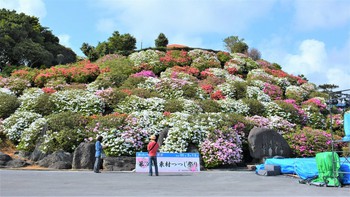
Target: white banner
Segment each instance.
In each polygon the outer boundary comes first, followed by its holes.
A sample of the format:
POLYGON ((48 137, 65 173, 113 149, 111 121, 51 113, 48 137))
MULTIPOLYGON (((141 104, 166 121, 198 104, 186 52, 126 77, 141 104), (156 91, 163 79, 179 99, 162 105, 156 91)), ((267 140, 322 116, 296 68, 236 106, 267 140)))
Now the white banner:
MULTIPOLYGON (((157 157, 158 169, 159 172, 199 172, 200 170, 199 153, 157 153, 157 157)), ((149 170, 149 162, 148 153, 146 152, 137 152, 136 155, 136 172, 148 172, 149 170)), ((153 167, 153 173, 154 171, 154 165, 153 167)))

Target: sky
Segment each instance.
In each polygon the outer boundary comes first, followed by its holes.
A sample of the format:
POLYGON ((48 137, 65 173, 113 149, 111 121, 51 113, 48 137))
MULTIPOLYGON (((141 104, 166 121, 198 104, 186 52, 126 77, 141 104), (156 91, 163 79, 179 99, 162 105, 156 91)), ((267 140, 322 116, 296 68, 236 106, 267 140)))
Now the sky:
POLYGON ((60 39, 60 43, 72 49, 78 56, 83 56, 80 48, 84 42, 94 46, 101 42, 106 41, 115 30, 122 34, 129 33, 137 39, 137 49, 155 46, 155 40, 160 33, 164 33, 170 44, 182 44, 191 47, 219 50, 225 50, 223 39, 232 36, 237 36, 245 41, 250 48, 258 49, 261 53, 263 59, 282 66, 282 70, 294 75, 303 74, 311 83, 320 84, 334 84, 339 86, 338 90, 350 89, 350 0, 345 0, 0 0, 0 8, 5 8, 37 17, 41 25, 50 29, 60 39))

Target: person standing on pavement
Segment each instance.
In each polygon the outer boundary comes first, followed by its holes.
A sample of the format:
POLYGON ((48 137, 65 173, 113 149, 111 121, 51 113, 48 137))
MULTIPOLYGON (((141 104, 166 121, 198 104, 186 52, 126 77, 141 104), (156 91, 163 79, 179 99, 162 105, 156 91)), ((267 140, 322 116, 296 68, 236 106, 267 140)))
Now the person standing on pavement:
POLYGON ((149 158, 149 176, 152 176, 152 163, 155 167, 155 175, 157 176, 159 175, 158 172, 157 158, 157 154, 159 147, 159 145, 156 140, 156 136, 154 135, 153 134, 150 138, 150 141, 147 147, 149 158))
POLYGON ((101 143, 102 143, 103 137, 98 135, 97 140, 95 144, 95 158, 94 169, 93 169, 95 173, 100 173, 101 162, 103 150, 103 147, 101 143))

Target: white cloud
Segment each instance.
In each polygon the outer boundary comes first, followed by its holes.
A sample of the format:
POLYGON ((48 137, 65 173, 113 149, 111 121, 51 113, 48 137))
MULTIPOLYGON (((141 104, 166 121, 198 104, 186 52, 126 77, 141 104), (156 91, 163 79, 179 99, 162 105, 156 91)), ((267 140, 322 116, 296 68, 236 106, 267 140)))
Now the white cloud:
POLYGON ((348 32, 348 38, 346 42, 344 42, 344 47, 338 49, 336 48, 332 50, 329 56, 329 66, 330 68, 327 74, 328 80, 329 78, 330 83, 334 84, 339 85, 339 89, 350 89, 350 71, 349 67, 350 63, 350 32, 348 32))
POLYGON ((350 3, 346 0, 298 0, 294 2, 296 11, 295 20, 296 27, 302 30, 311 30, 317 28, 326 28, 330 29, 332 28, 341 26, 350 22, 350 3))
MULTIPOLYGON (((245 30, 257 19, 262 17, 271 10, 275 0, 257 1, 249 1, 209 0, 146 0, 99 0, 94 2, 97 8, 103 11, 103 16, 105 21, 108 17, 114 24, 122 24, 125 32, 118 31, 124 33, 129 33, 135 36, 137 40, 151 40, 150 44, 154 45, 153 41, 162 31, 168 38, 170 43, 178 42, 177 38, 186 36, 187 40, 181 39, 184 43, 179 44, 191 45, 192 43, 201 45, 205 40, 200 41, 198 38, 210 33, 215 34, 238 35, 245 30), (198 40, 193 41, 194 37, 198 40), (247 10, 245 13, 241 10, 247 10)), ((216 41, 221 43, 221 40, 216 41)))
POLYGON ((291 54, 288 54, 285 58, 284 63, 285 61, 285 70, 288 72, 295 74, 303 74, 307 76, 308 74, 312 73, 319 72, 323 73, 327 67, 327 54, 324 43, 316 40, 305 40, 300 44, 299 48, 299 52, 301 53, 295 55, 291 54))
POLYGON ((42 18, 46 16, 46 11, 45 2, 44 4, 43 0, 0 0, 0 8, 4 8, 12 10, 15 10, 20 13, 22 12, 28 15, 35 16, 39 18, 42 18))
POLYGON ((113 32, 117 30, 117 26, 116 22, 112 19, 104 18, 106 19, 99 19, 96 25, 97 30, 100 32, 112 34, 113 32))
POLYGON ((69 48, 71 47, 70 40, 70 35, 66 34, 62 34, 57 36, 59 38, 59 42, 60 44, 65 46, 69 48))
POLYGON ((327 75, 328 83, 329 84, 334 84, 339 86, 338 90, 350 89, 350 74, 348 70, 341 69, 337 68, 330 68, 327 72, 326 77, 327 75))
POLYGON ((339 86, 339 89, 350 89, 350 70, 347 68, 350 63, 349 53, 350 45, 350 36, 344 47, 339 49, 335 49, 331 52, 328 52, 324 43, 320 41, 310 39, 310 40, 303 40, 299 46, 299 50, 297 54, 287 54, 286 56, 276 57, 277 62, 281 62, 283 70, 291 74, 297 75, 301 74, 305 75, 308 80, 312 83, 315 83, 316 85, 327 84, 334 84, 339 86), (286 57, 282 59, 281 57, 286 57))

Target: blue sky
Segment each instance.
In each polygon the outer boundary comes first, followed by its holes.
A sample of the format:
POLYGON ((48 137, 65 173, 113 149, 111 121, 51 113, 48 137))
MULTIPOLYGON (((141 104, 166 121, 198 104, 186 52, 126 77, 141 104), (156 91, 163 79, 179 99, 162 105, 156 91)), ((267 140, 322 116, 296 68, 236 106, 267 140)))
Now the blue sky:
POLYGON ((313 83, 317 85, 328 83, 339 85, 341 89, 350 89, 350 1, 346 0, 0 0, 0 8, 14 9, 14 10, 38 17, 42 26, 49 27, 55 35, 59 37, 62 44, 73 49, 78 55, 82 56, 80 49, 83 42, 96 46, 98 42, 106 41, 114 31, 118 31, 122 34, 129 33, 137 39, 137 48, 144 48, 154 46, 154 41, 160 33, 164 33, 171 43, 183 44, 192 47, 208 48, 219 50, 224 50, 223 39, 229 36, 238 36, 244 39, 250 48, 257 48, 261 53, 263 59, 280 64, 283 70, 294 75, 303 74, 313 83))

